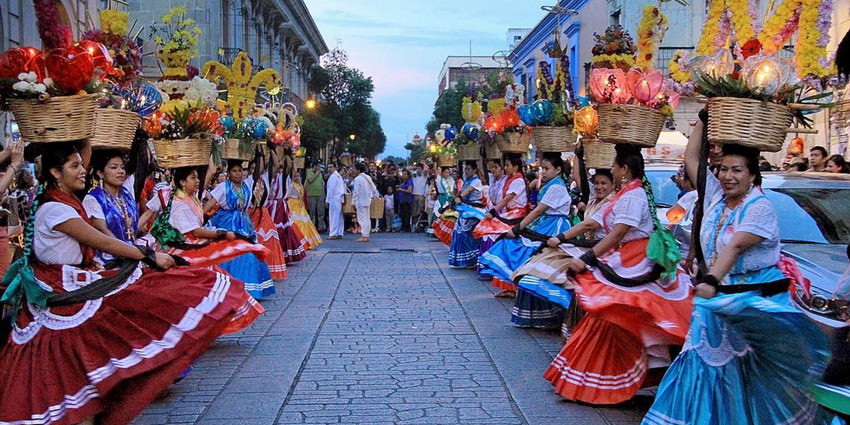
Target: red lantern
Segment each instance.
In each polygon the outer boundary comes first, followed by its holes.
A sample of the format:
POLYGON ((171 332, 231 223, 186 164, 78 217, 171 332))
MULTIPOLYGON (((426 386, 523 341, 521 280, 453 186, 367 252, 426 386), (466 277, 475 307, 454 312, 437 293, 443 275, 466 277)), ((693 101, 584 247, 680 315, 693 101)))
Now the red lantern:
POLYGON ((40 83, 44 77, 44 54, 39 50, 32 47, 25 48, 19 48, 9 49, 0 56, 0 78, 5 78, 16 79, 20 73, 35 72, 40 83))
POLYGON ((499 116, 500 120, 505 128, 517 127, 520 123, 520 119, 517 110, 513 108, 507 108, 500 112, 499 116))
POLYGON ((91 55, 87 53, 82 53, 74 55, 70 55, 63 49, 56 49, 47 55, 45 63, 48 76, 53 79, 55 86, 67 94, 75 94, 86 87, 91 81, 94 75, 94 63, 91 55))
POLYGON ((646 72, 636 69, 631 69, 627 75, 626 85, 628 89, 634 96, 636 100, 642 104, 646 104, 655 98, 661 93, 664 81, 663 73, 655 69, 646 72))
POLYGON ((484 123, 484 128, 485 126, 486 131, 491 132, 500 133, 504 131, 504 125, 502 121, 499 116, 491 116, 486 119, 484 123))
POLYGON ((626 103, 631 97, 631 93, 627 87, 626 74, 620 69, 595 68, 591 70, 590 87, 594 98, 600 103, 610 103, 619 104, 626 103))
POLYGON ((75 55, 83 53, 89 54, 92 58, 95 67, 101 70, 102 72, 101 81, 108 75, 116 75, 117 71, 113 66, 113 59, 109 54, 107 48, 101 43, 89 40, 82 40, 69 49, 69 53, 75 55))

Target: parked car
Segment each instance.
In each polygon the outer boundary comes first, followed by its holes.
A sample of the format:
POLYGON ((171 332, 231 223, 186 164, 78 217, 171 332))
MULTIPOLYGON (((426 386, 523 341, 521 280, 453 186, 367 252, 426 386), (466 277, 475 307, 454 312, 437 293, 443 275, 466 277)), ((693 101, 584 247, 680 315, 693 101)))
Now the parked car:
MULTIPOLYGON (((811 293, 807 294, 800 287, 792 296, 794 303, 826 332, 831 334, 833 329, 844 326, 850 317, 850 313, 832 300, 837 285, 848 264, 847 246, 850 241, 850 175, 819 173, 780 173, 770 172, 764 174, 763 190, 776 209, 779 222, 783 253, 797 262, 804 276, 811 281, 811 293)), ((674 233, 683 232, 691 234, 691 217, 686 216, 682 221, 672 226, 674 233)), ((647 174, 657 174, 649 180, 662 180, 662 173, 668 173, 667 179, 677 171, 648 166, 647 174)), ((659 217, 662 222, 667 222, 666 215, 659 202, 659 217)), ((665 193, 662 184, 662 191, 656 198, 666 200, 669 195, 665 193)))

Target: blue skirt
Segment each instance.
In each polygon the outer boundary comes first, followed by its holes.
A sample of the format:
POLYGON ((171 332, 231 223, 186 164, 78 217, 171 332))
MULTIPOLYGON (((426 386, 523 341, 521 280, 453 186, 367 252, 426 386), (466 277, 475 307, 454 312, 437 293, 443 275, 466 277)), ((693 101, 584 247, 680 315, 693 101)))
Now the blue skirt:
MULTIPOLYGON (((480 239, 479 252, 479 259, 495 244, 495 239, 486 236, 480 239)), ((483 271, 482 266, 479 261, 477 269, 477 275, 480 280, 490 281, 493 276, 483 271)))
POLYGON ((458 267, 466 267, 475 266, 478 261, 480 240, 473 238, 472 231, 479 220, 470 218, 459 218, 455 226, 452 236, 450 247, 448 265, 458 267))
POLYGON ((710 299, 695 298, 690 328, 684 347, 663 378, 654 403, 642 423, 647 425, 672 424, 714 425, 737 424, 813 424, 819 409, 811 397, 811 389, 816 377, 810 373, 810 368, 826 361, 826 338, 805 315, 793 306, 788 292, 764 298, 755 291, 738 294, 723 294, 710 299))
POLYGON ((511 322, 520 327, 525 327, 551 329, 560 328, 563 322, 566 308, 570 306, 562 307, 525 289, 523 283, 527 287, 533 280, 542 281, 534 276, 526 275, 520 279, 514 306, 512 309, 511 322))
MULTIPOLYGON (((538 250, 541 244, 521 237, 513 239, 502 239, 495 243, 479 260, 482 272, 507 282, 512 282, 511 275, 538 250)), ((566 216, 558 215, 543 215, 528 228, 539 233, 554 236, 567 230, 571 227, 566 216)))
POLYGON ((552 283, 547 280, 531 275, 525 275, 518 281, 518 291, 527 293, 531 296, 538 297, 545 301, 559 306, 564 309, 569 309, 574 297, 573 290, 566 289, 562 286, 552 283))
POLYGON ((276 290, 269 270, 267 265, 259 260, 253 253, 247 253, 221 264, 220 267, 233 277, 243 282, 246 290, 251 296, 257 299, 261 299, 266 298, 274 294, 276 290))

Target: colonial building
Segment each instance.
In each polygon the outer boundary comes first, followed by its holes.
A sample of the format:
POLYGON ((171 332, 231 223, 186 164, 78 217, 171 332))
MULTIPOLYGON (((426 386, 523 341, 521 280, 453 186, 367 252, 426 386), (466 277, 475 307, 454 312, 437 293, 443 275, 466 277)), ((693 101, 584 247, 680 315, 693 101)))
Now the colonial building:
MULTIPOLYGON (((16 47, 31 46, 41 48, 41 42, 36 27, 36 20, 32 0, 0 0, 0 50, 16 47)), ((75 37, 78 37, 88 29, 98 24, 98 12, 102 6, 122 10, 126 2, 120 1, 90 0, 56 0, 61 22, 72 28, 75 37)))
MULTIPOLYGON (((226 64, 231 63, 239 51, 248 52, 256 68, 272 68, 281 73, 286 89, 283 99, 301 106, 308 97, 308 84, 311 66, 319 63, 320 56, 328 52, 327 46, 303 0, 186 0, 182 1, 162 0, 128 0, 128 9, 133 17, 142 25, 155 24, 171 7, 186 5, 188 17, 193 18, 204 32, 198 44, 199 55, 191 63, 199 68, 207 61, 218 60, 226 64)), ((156 75, 160 72, 153 56, 146 58, 144 73, 156 75)))
POLYGON ((501 63, 492 56, 448 56, 445 61, 439 75, 438 92, 438 99, 445 90, 452 88, 460 81, 483 81, 489 74, 503 70, 507 65, 507 63, 501 63))

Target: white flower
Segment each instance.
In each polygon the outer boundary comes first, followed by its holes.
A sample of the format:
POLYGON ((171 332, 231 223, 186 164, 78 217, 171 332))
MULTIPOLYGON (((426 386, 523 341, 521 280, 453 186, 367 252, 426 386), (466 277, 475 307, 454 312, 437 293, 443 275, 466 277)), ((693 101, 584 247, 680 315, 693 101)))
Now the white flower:
POLYGON ((32 72, 26 73, 20 73, 18 76, 18 80, 26 81, 32 83, 33 83, 37 82, 37 75, 36 73, 31 71, 32 72))
POLYGON ((185 93, 185 97, 192 102, 199 102, 205 106, 210 107, 214 107, 218 96, 217 86, 209 80, 197 76, 194 77, 185 93))
POLYGON ((43 93, 46 92, 47 88, 45 84, 37 83, 36 83, 32 85, 32 86, 35 91, 39 93, 43 93))
POLYGON ((13 89, 17 91, 28 93, 33 91, 32 84, 26 81, 19 81, 13 85, 13 89))
POLYGON ((54 81, 49 77, 48 77, 43 80, 43 84, 47 86, 47 87, 51 87, 54 85, 54 81))

